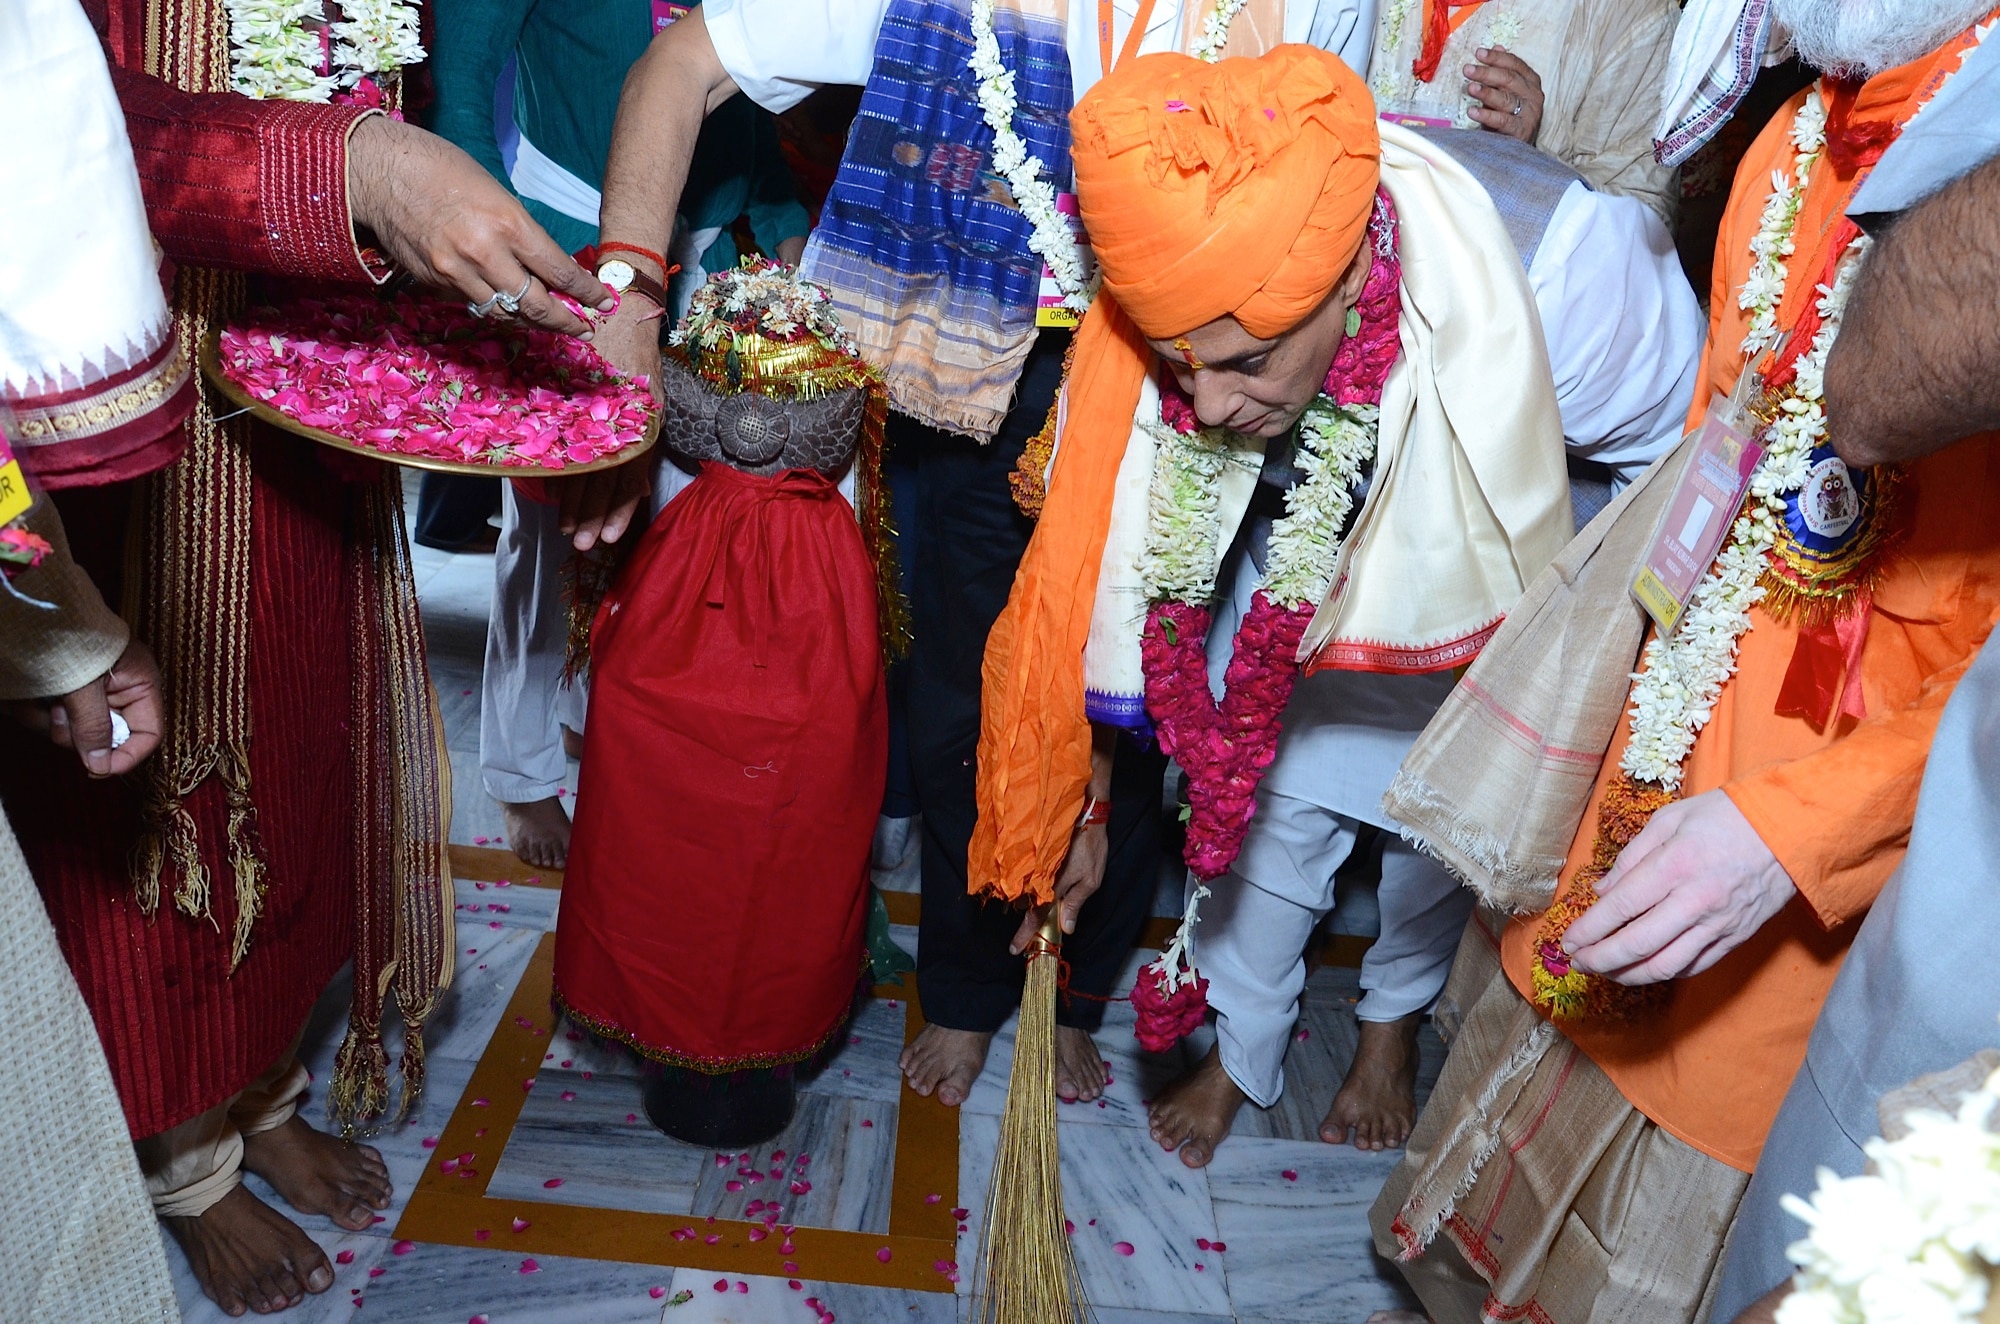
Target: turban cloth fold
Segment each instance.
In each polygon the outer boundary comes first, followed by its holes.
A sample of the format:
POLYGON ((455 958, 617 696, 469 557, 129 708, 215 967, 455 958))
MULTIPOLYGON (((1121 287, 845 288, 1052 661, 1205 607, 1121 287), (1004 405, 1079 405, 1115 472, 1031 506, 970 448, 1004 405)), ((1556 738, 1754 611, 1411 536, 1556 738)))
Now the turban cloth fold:
POLYGON ((1259 58, 1206 62, 1170 53, 1135 59, 1101 81, 1073 112, 1074 159, 1082 217, 1104 275, 1104 286, 1148 337, 1175 337, 1232 314, 1253 335, 1269 340, 1293 328, 1317 309, 1354 259, 1371 213, 1379 174, 1380 140, 1373 103, 1362 81, 1335 56, 1312 47, 1290 44, 1259 58))
POLYGON ((1097 84, 1072 113, 1079 207, 1104 277, 1104 289, 1078 329, 1043 513, 985 654, 978 766, 978 818, 967 864, 971 892, 1050 900, 1090 774, 1090 730, 1084 711, 1083 664, 1117 475, 1152 355, 1144 339, 1178 336, 1228 314, 1259 338, 1273 338, 1298 325, 1321 305, 1359 251, 1378 185, 1380 144, 1375 108, 1363 82, 1335 56, 1311 47, 1287 44, 1260 57, 1207 63, 1175 53, 1134 58, 1097 84))

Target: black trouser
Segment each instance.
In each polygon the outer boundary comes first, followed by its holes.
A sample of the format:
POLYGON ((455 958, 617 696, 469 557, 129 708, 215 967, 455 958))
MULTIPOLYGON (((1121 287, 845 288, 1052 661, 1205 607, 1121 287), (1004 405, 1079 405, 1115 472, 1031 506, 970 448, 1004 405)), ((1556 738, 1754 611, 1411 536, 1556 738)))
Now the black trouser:
MULTIPOLYGON (((918 978, 926 1021, 951 1028, 988 1032, 998 1028, 1018 1004, 1026 964, 1007 950, 1022 914, 1007 906, 967 895, 967 858, 975 817, 975 760, 980 718, 981 665, 987 634, 1004 606, 1033 527, 1013 504, 1008 478, 1028 438, 1041 429, 1059 384, 1064 335, 1044 333, 1027 362, 1012 409, 993 443, 985 445, 892 416, 895 444, 916 461, 918 489, 914 526, 903 539, 911 564, 914 645, 909 669, 909 735, 917 796, 923 813, 922 896, 918 978)), ((1058 1005, 1060 1022, 1093 1031, 1102 1020, 1104 1004, 1149 912, 1158 883, 1163 757, 1121 737, 1114 769, 1110 858, 1103 886, 1085 905, 1063 951, 1075 997, 1058 1005)))

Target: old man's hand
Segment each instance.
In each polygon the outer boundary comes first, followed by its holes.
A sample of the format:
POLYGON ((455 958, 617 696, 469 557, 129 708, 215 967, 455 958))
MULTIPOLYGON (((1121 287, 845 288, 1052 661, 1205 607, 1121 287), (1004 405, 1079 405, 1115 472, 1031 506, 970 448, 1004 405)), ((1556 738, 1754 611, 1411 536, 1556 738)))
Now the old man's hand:
POLYGON ((1598 887, 1599 901, 1571 924, 1562 941, 1578 968, 1628 984, 1652 983, 1699 974, 1746 941, 1797 892, 1786 871, 1727 795, 1719 789, 1661 808, 1626 848, 1598 887))
POLYGON ((1539 75, 1526 62, 1501 46, 1479 48, 1475 54, 1480 63, 1464 65, 1467 95, 1480 102, 1469 110, 1469 117, 1486 128, 1532 145, 1536 140, 1544 110, 1544 92, 1539 75))
POLYGON ((375 114, 356 123, 349 142, 349 202, 354 222, 371 230, 392 259, 425 284, 453 291, 470 302, 494 306, 495 295, 518 305, 519 317, 549 330, 580 335, 590 327, 549 295, 558 290, 590 308, 608 307, 612 294, 534 223, 520 203, 467 154, 445 140, 412 125, 375 114))

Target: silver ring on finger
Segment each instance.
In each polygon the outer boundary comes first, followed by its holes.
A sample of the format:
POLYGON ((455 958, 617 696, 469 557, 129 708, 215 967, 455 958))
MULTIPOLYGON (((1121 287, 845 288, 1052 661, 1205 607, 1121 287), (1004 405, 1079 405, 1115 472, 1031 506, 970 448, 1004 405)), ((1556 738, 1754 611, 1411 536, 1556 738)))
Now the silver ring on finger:
POLYGON ((500 305, 506 296, 497 292, 483 302, 469 302, 465 305, 469 313, 476 318, 484 319, 492 313, 496 306, 500 305))
POLYGON ((495 297, 501 310, 510 315, 518 314, 522 300, 532 284, 533 276, 525 277, 522 287, 511 295, 503 293, 497 294, 495 297))
POLYGON ((1510 112, 1512 116, 1519 117, 1522 113, 1524 106, 1523 101, 1517 100, 1510 112))

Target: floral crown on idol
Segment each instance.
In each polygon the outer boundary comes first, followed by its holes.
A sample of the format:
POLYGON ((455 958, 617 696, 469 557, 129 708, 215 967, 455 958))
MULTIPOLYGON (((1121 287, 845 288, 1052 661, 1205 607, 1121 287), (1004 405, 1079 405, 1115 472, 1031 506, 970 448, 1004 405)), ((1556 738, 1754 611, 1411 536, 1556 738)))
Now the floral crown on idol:
POLYGON ((685 457, 722 463, 760 475, 810 468, 838 480, 852 463, 860 531, 877 571, 878 604, 885 655, 900 656, 908 642, 907 612, 900 590, 881 464, 888 406, 886 387, 879 373, 861 358, 826 289, 777 262, 751 257, 735 268, 714 274, 698 289, 663 355, 661 381, 667 403, 661 436, 666 447, 685 457))

